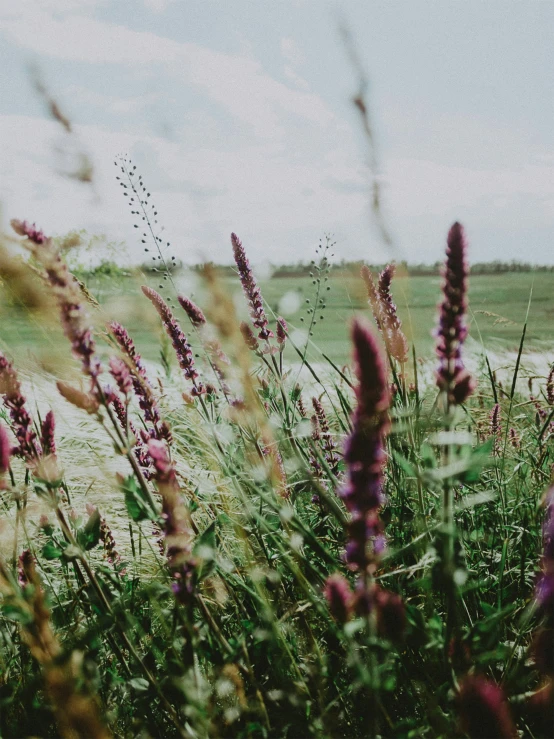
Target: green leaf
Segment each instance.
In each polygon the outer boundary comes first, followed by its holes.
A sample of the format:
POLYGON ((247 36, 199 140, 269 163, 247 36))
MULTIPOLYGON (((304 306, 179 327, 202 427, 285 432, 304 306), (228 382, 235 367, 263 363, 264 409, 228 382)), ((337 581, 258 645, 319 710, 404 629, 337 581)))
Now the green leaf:
POLYGON ((63 550, 55 546, 51 541, 45 544, 42 550, 42 556, 47 560, 52 560, 59 559, 63 554, 63 550))
POLYGON ((126 478, 121 485, 121 488, 124 493, 126 507, 129 515, 133 521, 138 522, 146 519, 155 520, 156 515, 151 508, 135 478, 131 475, 126 478))
POLYGON ((80 546, 85 550, 91 550, 98 544, 100 537, 100 516, 99 512, 96 508, 93 513, 92 513, 84 527, 77 532, 77 540, 80 546))

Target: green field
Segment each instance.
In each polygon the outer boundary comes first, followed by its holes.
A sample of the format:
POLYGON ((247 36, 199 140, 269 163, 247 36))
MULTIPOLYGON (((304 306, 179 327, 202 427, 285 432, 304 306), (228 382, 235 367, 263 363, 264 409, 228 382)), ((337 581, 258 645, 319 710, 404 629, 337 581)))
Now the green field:
MULTIPOLYGON (((549 350, 554 344, 554 303, 553 278, 551 274, 538 272, 471 276, 470 283, 471 337, 493 350, 517 349, 520 339, 530 297, 531 301, 526 340, 526 349, 549 350)), ((137 275, 122 278, 92 277, 87 282, 90 291, 99 301, 101 309, 92 310, 98 331, 106 320, 116 318, 126 325, 144 356, 152 361, 158 358, 160 345, 160 326, 154 311, 140 291, 140 284, 146 281, 154 287, 159 288, 159 279, 137 275)), ((318 316, 312 339, 320 350, 339 363, 345 363, 349 357, 348 322, 356 311, 368 311, 363 282, 357 274, 336 268, 331 274, 328 284, 331 289, 322 293, 326 300, 326 307, 318 316)), ((432 334, 440 292, 441 279, 437 276, 415 276, 411 277, 397 277, 393 283, 393 291, 406 333, 415 343, 418 355, 428 357, 432 349, 432 334)), ((57 324, 48 329, 40 315, 3 303, 0 336, 3 345, 20 354, 42 352, 57 345, 62 335, 57 324)), ((303 276, 289 276, 260 280, 264 297, 270 309, 278 314, 295 302, 297 309, 285 315, 292 329, 306 329, 311 321, 306 309, 313 305, 316 287, 310 278, 303 276), (280 302, 285 294, 285 303, 280 302)), ((190 270, 174 276, 177 290, 193 297, 203 308, 209 307, 210 297, 205 291, 200 277, 190 270)), ((231 291, 237 294, 237 310, 246 318, 245 303, 241 296, 238 278, 224 277, 231 291)), ((175 292, 170 285, 163 295, 170 296, 175 292)), ((184 317, 178 306, 175 315, 184 317)), ((185 317, 183 324, 185 331, 188 323, 185 317)))

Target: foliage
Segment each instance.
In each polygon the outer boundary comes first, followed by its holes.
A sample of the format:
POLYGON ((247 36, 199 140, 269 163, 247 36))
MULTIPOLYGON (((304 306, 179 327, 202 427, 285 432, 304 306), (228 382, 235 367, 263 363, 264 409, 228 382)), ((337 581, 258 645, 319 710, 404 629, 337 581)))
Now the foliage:
MULTIPOLYGON (((117 499, 120 520, 85 502, 84 494, 69 487, 63 469, 84 459, 70 460, 70 436, 47 441, 47 430, 14 381, 18 371, 6 360, 0 371, 5 420, 22 444, 0 456, 0 485, 4 517, 14 528, 2 534, 0 642, 1 735, 87 736, 402 737, 481 736, 486 725, 499 735, 551 736, 551 615, 545 588, 549 584, 548 533, 541 565, 543 494, 552 483, 553 395, 545 373, 526 392, 519 379, 526 324, 510 382, 500 382, 486 360, 477 390, 469 398, 451 390, 462 376, 449 365, 464 339, 459 324, 442 350, 441 390, 423 378, 415 351, 396 359, 377 344, 378 328, 354 324, 355 373, 328 360, 314 364, 305 344, 297 344, 290 323, 275 341, 275 325, 243 255, 239 270, 256 334, 246 347, 226 284, 211 268, 204 268, 206 323, 189 324, 185 313, 150 288, 145 290, 171 340, 163 346, 164 370, 151 378, 125 328, 111 325, 93 335, 85 312, 100 310, 78 296, 55 243, 19 221, 16 225, 50 294, 86 383, 58 383, 65 399, 80 408, 74 412, 99 428, 79 453, 103 459, 117 499), (374 485, 372 506, 363 503, 362 468, 374 485), (98 338, 120 359, 99 363, 98 338), (543 587, 533 596, 541 567, 543 587), (46 512, 36 519, 36 500, 46 512)), ((330 268, 326 262, 314 274, 314 305, 330 268)), ((458 295, 448 309, 464 310, 466 300, 458 295)), ((399 320, 380 330, 402 331, 399 320)), ((386 311, 397 311, 389 293, 386 311)))

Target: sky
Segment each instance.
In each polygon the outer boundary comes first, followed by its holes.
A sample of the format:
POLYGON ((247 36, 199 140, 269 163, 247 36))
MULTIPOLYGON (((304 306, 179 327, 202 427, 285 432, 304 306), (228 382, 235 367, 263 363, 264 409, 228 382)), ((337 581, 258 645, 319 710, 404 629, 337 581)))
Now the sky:
POLYGON ((334 235, 336 259, 378 262, 391 258, 428 263, 443 259, 445 236, 453 220, 460 220, 468 231, 471 261, 512 260, 554 264, 554 75, 551 52, 554 27, 554 4, 548 0, 463 0, 351 0, 340 2, 319 0, 11 0, 0 0, 0 223, 5 230, 11 218, 29 218, 51 235, 82 229, 128 245, 120 259, 138 262, 145 256, 132 216, 115 178, 114 158, 129 155, 150 191, 173 254, 185 262, 232 260, 229 234, 234 230, 242 239, 252 261, 278 263, 309 261, 324 233, 334 235), (366 100, 372 121, 383 214, 394 245, 385 246, 371 212, 372 158, 353 99, 360 82, 341 38, 340 27, 347 26, 369 82, 366 100), (33 83, 37 75, 73 126, 70 134, 52 116, 33 83), (92 183, 83 183, 70 176, 84 151, 93 166, 92 183))

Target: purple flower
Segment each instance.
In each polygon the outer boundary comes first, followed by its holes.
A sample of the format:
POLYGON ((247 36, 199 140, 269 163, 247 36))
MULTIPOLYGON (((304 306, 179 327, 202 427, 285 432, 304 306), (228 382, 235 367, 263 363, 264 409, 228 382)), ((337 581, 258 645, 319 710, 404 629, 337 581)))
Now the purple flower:
POLYGON ((436 350, 439 361, 436 377, 437 386, 446 394, 449 404, 454 405, 463 403, 475 389, 475 382, 462 363, 461 348, 467 334, 465 315, 467 308, 467 289, 468 267, 466 259, 467 245, 463 227, 457 221, 450 229, 447 240, 446 261, 444 272, 443 291, 444 297, 440 307, 438 328, 436 330, 436 350))
POLYGON ((263 306, 263 301, 260 289, 257 284, 255 279, 244 249, 240 240, 235 233, 231 233, 231 239, 235 261, 237 265, 239 277, 243 288, 244 293, 249 305, 251 319, 255 328, 259 329, 258 338, 262 340, 267 340, 273 336, 273 332, 268 329, 268 321, 263 306))
POLYGON ((65 336, 69 339, 74 356, 80 360, 84 374, 91 377, 92 392, 97 393, 96 380, 101 371, 100 361, 95 357, 95 343, 87 313, 81 304, 81 290, 78 283, 70 272, 49 238, 25 221, 13 220, 12 226, 16 232, 22 235, 26 235, 30 242, 29 249, 42 267, 44 271, 42 276, 49 285, 56 299, 60 313, 60 320, 65 336))
POLYGON ((109 361, 110 373, 116 382, 118 388, 122 395, 127 396, 131 393, 133 386, 131 374, 127 365, 124 361, 116 357, 111 357, 109 361))
POLYGON ((55 431, 55 419, 53 411, 50 410, 45 417, 42 423, 41 430, 41 441, 44 454, 56 455, 55 431))
POLYGON ((543 612, 551 617, 554 617, 554 487, 548 491, 546 498, 546 512, 543 527, 543 543, 542 572, 537 583, 535 591, 535 596, 539 607, 543 612))
POLYGON ((381 325, 385 342, 389 352, 398 362, 403 363, 406 361, 408 354, 408 346, 406 338, 402 330, 402 325, 397 313, 397 308, 392 298, 391 288, 391 284, 395 269, 394 264, 388 264, 379 276, 378 291, 380 305, 381 325))
POLYGON ((169 307, 160 295, 154 290, 146 286, 142 286, 143 293, 147 296, 154 306, 161 318, 166 331, 171 340, 180 366, 186 378, 192 381, 193 385, 192 394, 197 396, 202 394, 204 390, 202 383, 197 381, 198 373, 195 369, 192 350, 187 340, 178 323, 174 317, 169 307))
POLYGON ((254 334, 251 328, 245 321, 240 323, 240 330, 244 340, 248 348, 252 351, 258 353, 260 352, 260 348, 258 340, 254 334))
POLYGON ((3 424, 0 424, 0 490, 5 488, 4 476, 9 469, 10 464, 11 446, 8 434, 3 424))
POLYGON ((376 341, 369 328, 361 319, 355 319, 352 328, 355 369, 358 384, 355 390, 357 405, 352 417, 352 431, 345 445, 344 458, 346 465, 346 482, 339 493, 352 516, 348 529, 348 538, 346 558, 351 565, 362 570, 377 553, 375 543, 382 534, 382 527, 377 514, 382 502, 383 469, 385 460, 384 442, 389 426, 388 412, 389 396, 384 363, 376 341), (368 552, 368 546, 372 541, 374 545, 373 555, 368 552))
POLYGON ((554 365, 553 365, 548 375, 546 385, 546 395, 549 405, 554 405, 554 365))
POLYGON ((187 297, 180 295, 177 298, 181 306, 185 311, 194 327, 200 327, 206 323, 206 319, 201 309, 192 301, 187 297))
POLYGON ((163 530, 165 541, 165 550, 169 567, 174 579, 172 586, 176 599, 185 604, 190 603, 194 595, 197 570, 197 563, 191 552, 191 545, 193 533, 191 527, 190 514, 180 498, 180 490, 174 466, 169 456, 167 447, 163 442, 151 439, 148 443, 148 450, 154 466, 154 478, 162 498, 162 508, 163 530))
POLYGON ((14 218, 11 222, 12 229, 19 235, 24 236, 37 245, 42 245, 48 240, 42 230, 37 229, 35 224, 29 224, 26 220, 22 221, 14 218))
POLYGON ((500 448, 501 425, 500 424, 500 406, 497 402, 493 407, 489 417, 489 421, 490 435, 493 440, 493 453, 498 455, 500 448))
POLYGON ((337 622, 343 624, 349 620, 352 612, 353 595, 348 581, 341 575, 337 573, 328 577, 325 583, 323 592, 328 604, 330 613, 337 622))
POLYGON ((0 352, 0 393, 3 397, 4 406, 9 410, 12 425, 18 444, 12 453, 23 457, 28 463, 38 461, 42 453, 33 425, 32 419, 26 408, 26 399, 21 392, 21 386, 16 373, 11 362, 0 352))
POLYGON ((317 397, 312 397, 312 404, 316 415, 316 419, 325 454, 325 459, 333 473, 337 471, 339 460, 336 450, 336 446, 331 433, 326 413, 321 403, 317 397))
POLYGON ((481 676, 471 675, 463 680, 457 700, 457 704, 463 730, 473 739, 513 739, 518 736, 511 717, 509 707, 502 689, 496 684, 481 676))
POLYGON ((277 317, 276 334, 276 339, 281 351, 283 351, 286 341, 288 328, 285 319, 281 317, 277 317))

